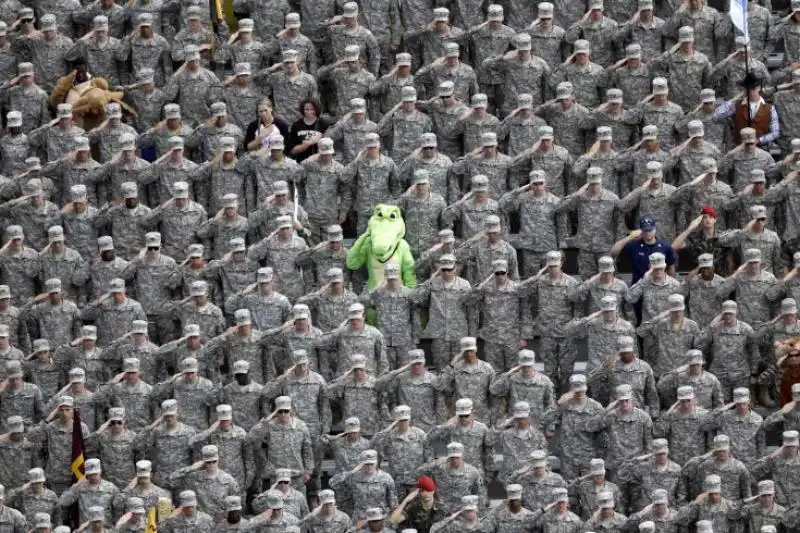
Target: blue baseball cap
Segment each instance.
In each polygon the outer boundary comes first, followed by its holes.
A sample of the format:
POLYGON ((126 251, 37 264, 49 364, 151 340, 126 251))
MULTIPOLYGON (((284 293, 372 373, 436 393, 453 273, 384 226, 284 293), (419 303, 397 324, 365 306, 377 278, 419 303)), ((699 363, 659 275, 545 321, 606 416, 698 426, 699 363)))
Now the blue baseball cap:
POLYGON ((652 216, 648 215, 643 215, 639 218, 638 225, 639 229, 643 231, 651 231, 656 229, 656 221, 652 216))

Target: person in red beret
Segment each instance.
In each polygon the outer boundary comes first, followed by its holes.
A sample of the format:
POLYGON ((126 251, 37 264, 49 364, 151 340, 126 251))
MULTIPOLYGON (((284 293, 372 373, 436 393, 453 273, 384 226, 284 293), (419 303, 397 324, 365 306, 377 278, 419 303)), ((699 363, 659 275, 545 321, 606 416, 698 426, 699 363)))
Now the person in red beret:
POLYGON ((707 253, 713 255, 716 274, 726 277, 732 266, 729 261, 729 255, 728 250, 720 245, 718 241, 719 234, 716 225, 719 216, 717 210, 708 204, 701 209, 699 216, 692 220, 686 230, 673 241, 672 248, 676 253, 685 250, 693 259, 693 263, 697 263, 697 258, 702 254, 707 253))
POLYGON ((420 477, 418 481, 418 488, 410 492, 402 502, 393 511, 390 518, 393 526, 401 525, 397 529, 416 529, 418 533, 429 533, 432 525, 444 519, 445 515, 436 497, 436 484, 430 476, 425 475, 420 477))

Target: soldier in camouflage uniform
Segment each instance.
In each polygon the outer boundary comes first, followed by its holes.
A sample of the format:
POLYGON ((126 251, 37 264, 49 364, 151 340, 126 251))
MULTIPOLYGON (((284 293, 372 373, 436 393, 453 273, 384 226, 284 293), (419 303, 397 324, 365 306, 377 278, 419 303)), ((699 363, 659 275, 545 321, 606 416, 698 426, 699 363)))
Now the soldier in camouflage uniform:
POLYGON ((471 152, 482 145, 481 139, 484 133, 497 133, 500 123, 499 119, 487 111, 488 99, 485 94, 479 93, 472 96, 470 102, 471 111, 460 116, 443 134, 459 144, 460 150, 457 155, 462 155, 471 152))
POLYGON ((200 533, 211 533, 214 529, 214 519, 207 514, 197 509, 198 501, 195 492, 190 490, 180 491, 178 498, 179 505, 176 516, 171 516, 163 520, 163 529, 168 533, 177 533, 191 530, 200 533))
POLYGON ((49 162, 55 162, 75 148, 76 138, 84 138, 84 130, 73 123, 72 116, 72 106, 68 104, 57 104, 57 121, 45 124, 36 129, 29 132, 29 139, 32 149, 45 156, 45 160, 49 162))
POLYGON ((634 304, 641 301, 641 321, 654 320, 659 314, 668 309, 670 305, 669 296, 681 292, 680 283, 673 277, 668 274, 665 255, 658 251, 649 255, 649 264, 650 268, 643 278, 631 287, 626 297, 629 303, 634 304))
POLYGON ((28 333, 26 321, 23 318, 19 309, 11 305, 11 293, 10 288, 6 285, 0 285, 0 327, 4 326, 7 334, 5 338, 5 344, 0 352, 0 359, 4 362, 13 359, 23 359, 19 354, 26 353, 30 351, 30 338, 28 333))
POLYGON ((369 74, 356 65, 354 74, 347 73, 342 70, 324 72, 321 68, 317 78, 302 71, 298 64, 299 54, 297 50, 287 49, 282 52, 280 63, 256 73, 253 77, 256 85, 263 94, 271 95, 276 111, 287 120, 296 120, 302 118, 299 109, 301 102, 307 99, 316 99, 318 95, 317 79, 321 81, 329 73, 342 83, 336 87, 341 90, 340 96, 350 99, 366 95, 368 85, 372 80, 364 80, 369 74), (358 86, 359 82, 366 85, 357 90, 353 86, 358 86))
MULTIPOLYGON (((207 243, 206 249, 212 249, 212 258, 219 259, 224 257, 233 242, 245 241, 249 228, 248 219, 236 213, 240 206, 237 194, 229 193, 224 195, 213 203, 220 207, 217 211, 215 216, 202 223, 196 232, 196 236, 207 243)), ((235 178, 230 178, 230 185, 235 187, 235 178)), ((217 183, 224 180, 220 179, 217 183)))
MULTIPOLYGON (((18 509, 29 523, 34 523, 35 516, 42 514, 49 517, 51 521, 57 523, 61 523, 61 508, 58 502, 58 498, 53 491, 45 487, 46 477, 43 469, 37 467, 28 470, 24 479, 28 481, 24 484, 9 483, 10 487, 15 487, 10 490, 6 497, 7 501, 13 508, 18 509)), ((23 422, 19 419, 19 431, 13 431, 11 435, 18 435, 20 439, 23 434, 21 427, 23 422)), ((25 466, 24 462, 15 464, 17 468, 25 466)), ((30 446, 26 439, 25 443, 30 446)))
MULTIPOLYGON (((166 203, 177 194, 174 187, 177 182, 184 182, 189 186, 199 166, 184 156, 185 139, 181 137, 173 136, 169 138, 169 151, 154 162, 148 170, 138 177, 139 185, 150 185, 150 204, 156 206, 166 203)), ((186 198, 195 198, 193 187, 189 187, 186 198)), ((198 208, 203 209, 199 205, 195 204, 198 208)))
MULTIPOLYGON (((48 13, 41 16, 40 21, 40 34, 35 34, 21 38, 19 44, 22 54, 21 59, 31 62, 38 83, 45 92, 49 94, 60 77, 68 72, 66 54, 74 45, 69 33, 57 27, 56 15, 48 13)), ((59 19, 59 24, 71 23, 70 18, 59 19)))
POLYGON ((766 533, 775 533, 780 523, 786 523, 790 521, 785 519, 787 509, 783 506, 775 503, 775 483, 771 480, 758 481, 758 494, 747 500, 755 500, 755 503, 749 503, 745 501, 742 510, 743 519, 747 522, 747 529, 753 531, 758 531, 766 533))
MULTIPOLYGON (((674 91, 674 102, 682 107, 685 113, 691 111, 701 100, 700 91, 710 85, 709 81, 711 76, 713 53, 710 57, 703 51, 694 48, 695 34, 693 26, 683 26, 677 31, 678 39, 678 44, 652 60, 650 65, 653 72, 663 72, 674 91)), ((662 29, 666 35, 674 31, 674 27, 668 22, 662 29)))
POLYGON ((638 43, 627 45, 625 50, 626 54, 625 58, 607 68, 609 86, 617 88, 623 91, 623 102, 626 107, 632 107, 637 105, 650 94, 650 84, 651 74, 648 65, 642 61, 642 46, 638 43))
POLYGON ((89 278, 88 264, 78 252, 72 248, 65 246, 65 240, 63 226, 53 226, 48 229, 48 236, 49 244, 40 251, 41 269, 41 276, 45 279, 57 278, 62 281, 63 289, 66 297, 79 303, 82 291, 81 287, 85 285, 89 278))
POLYGON ((189 184, 183 181, 177 181, 172 184, 172 193, 171 198, 155 208, 141 222, 144 227, 153 229, 158 228, 164 237, 164 254, 170 257, 183 258, 189 245, 197 240, 196 231, 207 219, 206 211, 200 204, 189 199, 189 184))
POLYGON ((316 244, 322 240, 324 228, 333 224, 344 222, 352 202, 351 195, 351 188, 346 186, 344 182, 344 166, 333 160, 334 149, 332 140, 328 138, 322 138, 318 144, 319 152, 301 163, 301 171, 295 177, 295 186, 305 193, 305 208, 310 213, 309 218, 311 234, 311 244, 316 244), (332 199, 338 197, 340 201, 338 206, 332 199))
POLYGON ((557 99, 559 99, 557 86, 563 82, 570 82, 573 87, 576 99, 579 103, 587 108, 594 108, 599 104, 602 96, 602 88, 606 83, 606 72, 602 66, 590 60, 590 56, 592 52, 590 42, 584 39, 579 39, 573 42, 573 52, 563 64, 558 64, 553 70, 549 81, 551 90, 555 89, 557 99))
POLYGON ((198 495, 198 506, 212 516, 217 516, 224 511, 224 497, 238 495, 240 488, 238 482, 228 471, 222 469, 219 464, 219 450, 216 445, 210 444, 202 447, 201 454, 202 459, 191 466, 178 469, 170 475, 170 479, 176 486, 192 488, 198 495))
POLYGON ((417 96, 416 90, 410 86, 406 86, 401 89, 401 101, 385 114, 378 124, 377 131, 391 148, 390 154, 395 161, 403 161, 415 152, 421 135, 429 132, 434 128, 430 117, 416 108, 417 96))
POLYGON ((200 65, 200 50, 193 44, 187 44, 182 53, 185 67, 175 72, 169 81, 164 91, 167 101, 173 101, 180 105, 180 108, 188 123, 195 126, 202 123, 211 115, 209 105, 219 100, 218 93, 220 89, 220 81, 213 72, 200 65))
POLYGON ((763 419, 759 414, 752 410, 750 391, 746 388, 738 388, 733 391, 733 402, 718 409, 714 412, 715 416, 710 419, 712 427, 719 435, 730 435, 729 442, 732 456, 741 461, 749 467, 764 456, 765 446, 765 435, 762 427, 763 419))
POLYGON ((547 251, 558 249, 560 240, 564 238, 564 226, 560 217, 554 213, 560 202, 559 198, 547 190, 545 171, 534 170, 530 172, 528 184, 508 192, 499 199, 500 210, 505 214, 518 213, 520 218, 520 231, 516 247, 521 253, 522 261, 521 270, 524 277, 535 275, 544 264, 544 257, 547 251))
MULTIPOLYGON (((194 428, 179 421, 178 416, 178 400, 164 400, 161 404, 161 415, 155 422, 138 433, 139 440, 138 444, 145 456, 150 459, 155 470, 153 477, 154 488, 167 488, 171 490, 173 486, 169 483, 170 474, 175 471, 191 464, 191 449, 188 442, 197 432, 194 428)), ((142 472, 138 463, 136 469, 137 482, 142 472)))
POLYGON ((21 309, 28 322, 28 327, 32 337, 46 339, 52 343, 54 347, 64 346, 80 336, 80 313, 75 303, 67 298, 62 292, 62 282, 56 278, 46 279, 45 285, 45 294, 38 296, 29 302, 21 309))
POLYGON ((331 486, 338 492, 340 500, 348 496, 352 501, 353 508, 352 513, 358 519, 376 520, 374 511, 379 511, 382 520, 382 513, 389 512, 398 504, 394 480, 388 473, 379 469, 378 464, 378 455, 376 451, 370 449, 362 452, 359 458, 359 462, 355 469, 344 473, 331 480, 331 486))
MULTIPOLYGON (((151 210, 146 206, 139 203, 139 195, 138 188, 134 182, 124 182, 120 188, 123 201, 121 205, 104 204, 93 221, 96 226, 106 228, 112 236, 111 249, 104 245, 105 249, 99 249, 101 257, 105 251, 115 250, 117 246, 123 258, 133 258, 145 243, 145 231, 142 223, 151 215, 151 210)), ((94 293, 91 298, 98 297, 94 293)))
POLYGON ((468 36, 468 45, 470 64, 476 66, 480 91, 488 95, 491 101, 493 111, 503 100, 502 80, 495 74, 488 71, 482 67, 483 61, 494 56, 500 57, 507 51, 516 32, 510 27, 503 24, 504 18, 503 5, 492 4, 488 7, 486 21, 469 29, 468 36))
POLYGON ((23 247, 24 235, 22 226, 11 225, 6 228, 7 239, 5 249, 0 252, 0 271, 3 283, 8 286, 14 286, 15 290, 12 300, 13 304, 21 304, 36 296, 40 278, 41 264, 38 254, 35 250, 35 246, 29 247, 23 247))
POLYGON ((471 182, 473 177, 480 175, 486 176, 489 180, 491 188, 488 195, 493 199, 497 200, 504 194, 517 186, 516 175, 513 171, 514 158, 498 151, 498 139, 495 132, 486 132, 481 135, 479 152, 466 154, 465 157, 456 161, 450 169, 452 175, 451 180, 455 183, 463 182, 465 194, 471 189, 465 186, 471 182))
POLYGON ((457 510, 460 506, 462 497, 469 495, 477 496, 478 501, 485 505, 486 495, 483 476, 479 468, 466 462, 464 458, 464 445, 458 442, 450 442, 447 446, 447 456, 425 464, 418 467, 417 473, 421 475, 429 475, 434 479, 439 502, 445 513, 457 510))
MULTIPOLYGON (((62 396, 58 402, 56 418, 50 422, 42 421, 28 430, 28 438, 31 442, 41 447, 47 451, 47 459, 45 469, 51 487, 56 494, 60 494, 72 485, 69 466, 72 462, 71 451, 72 431, 79 431, 83 433, 84 438, 88 437, 89 431, 87 426, 81 422, 79 427, 73 427, 73 411, 74 401, 72 397, 62 396)), ((29 418, 27 413, 20 413, 26 421, 26 425, 33 424, 36 420, 29 418)), ((7 372, 13 388, 15 375, 7 372)), ((37 413, 39 417, 43 418, 45 413, 37 413)), ((16 377, 21 379, 21 369, 16 377)), ((34 386, 26 383, 26 389, 34 386)), ((0 407, 4 402, 2 398, 0 402, 0 407)))
POLYGON ((677 390, 681 387, 687 385, 693 387, 696 405, 710 411, 722 407, 724 399, 722 388, 718 378, 712 373, 703 370, 704 358, 702 351, 695 349, 686 350, 683 360, 684 364, 662 375, 659 380, 658 385, 659 395, 663 406, 671 406, 677 399, 677 390))
MULTIPOLYGON (((491 365, 485 361, 478 360, 478 341, 473 337, 463 337, 459 343, 461 352, 442 373, 441 382, 443 392, 457 398, 468 400, 462 409, 456 406, 457 416, 462 417, 472 414, 474 405, 475 418, 489 424, 492 420, 492 398, 489 392, 489 387, 494 379, 495 372, 491 365)), ((472 448, 469 459, 471 463, 476 466, 482 465, 487 473, 494 470, 491 454, 482 451, 478 462, 478 455, 472 448)), ((474 448, 470 442, 466 442, 465 447, 474 448)), ((490 447, 489 443, 484 443, 483 447, 490 447)), ((451 424, 444 427, 453 427, 451 424)))
MULTIPOLYGON (((426 152, 425 146, 421 147, 421 154, 412 153, 403 165, 408 166, 411 172, 421 167, 418 163, 425 164, 436 177, 443 172, 443 168, 452 163, 451 159, 457 159, 462 154, 461 147, 461 141, 453 132, 454 126, 465 114, 469 113, 469 107, 463 102, 455 97, 455 84, 451 81, 444 81, 437 87, 437 96, 417 103, 419 109, 429 114, 432 121, 432 131, 437 134, 434 138, 440 139, 441 145, 433 146, 428 148, 440 148, 442 153, 426 152), (435 165, 435 169, 430 167, 435 165)), ((422 140, 424 145, 426 137, 422 136, 422 140)))
POLYGON ((127 59, 123 42, 119 39, 109 34, 109 19, 104 15, 97 15, 92 20, 92 29, 89 34, 76 41, 72 48, 67 51, 64 57, 67 61, 73 62, 80 61, 85 62, 87 71, 91 72, 93 76, 101 77, 107 80, 110 87, 115 87, 121 85, 121 63, 127 59))
POLYGON ((654 373, 658 379, 666 373, 679 367, 686 351, 692 347, 699 336, 701 330, 697 323, 685 316, 685 301, 683 295, 674 293, 667 297, 668 308, 649 320, 643 321, 636 332, 643 340, 646 352, 645 358, 652 363, 654 373))
MULTIPOLYGON (((191 126, 182 120, 181 108, 179 105, 171 103, 163 106, 163 111, 164 119, 160 121, 161 108, 161 100, 159 99, 158 104, 159 108, 156 114, 157 122, 149 129, 142 133, 138 140, 139 145, 142 150, 150 148, 155 149, 155 156, 160 157, 170 152, 170 138, 177 137, 187 138, 193 131, 191 126)), ((163 100, 166 101, 166 95, 163 100)))
MULTIPOLYGON (((615 39, 628 46, 639 45, 645 57, 652 58, 662 53, 664 46, 662 32, 665 21, 653 13, 654 0, 638 0, 637 4, 638 8, 634 13, 633 9, 620 13, 612 12, 612 17, 619 23, 615 39), (632 12, 633 14, 628 20, 624 20, 632 12)), ((628 4, 632 4, 632 1, 628 0, 628 4)))
MULTIPOLYGON (((632 163, 634 169, 633 184, 634 188, 627 195, 620 199, 618 206, 623 213, 637 212, 640 216, 648 214, 658 221, 658 229, 660 237, 668 241, 673 240, 676 235, 676 210, 670 198, 675 190, 675 186, 664 183, 664 167, 662 163, 656 160, 647 161, 648 157, 647 152, 633 152, 632 163), (636 168, 643 163, 645 164, 644 172, 638 172, 636 168), (638 160, 638 154, 643 154, 643 158, 638 160)), ((645 134, 652 139, 657 139, 656 126, 645 126, 645 134)), ((625 158, 626 153, 621 156, 625 158)))
POLYGON ((707 448, 709 411, 695 404, 695 394, 692 386, 686 385, 677 388, 677 402, 670 407, 655 423, 652 435, 657 438, 662 437, 672 443, 670 458, 678 464, 682 465, 692 458, 704 454, 707 448))
POLYGON ((367 225, 375 207, 387 199, 399 196, 401 188, 398 182, 396 165, 391 158, 380 153, 380 135, 376 132, 369 132, 364 138, 364 148, 360 150, 356 158, 346 167, 342 178, 345 184, 353 189, 350 195, 353 199, 353 206, 356 211, 357 221, 357 231, 359 235, 364 233, 367 229, 367 225))
MULTIPOLYGON (((249 259, 260 262, 265 261, 267 265, 272 266, 280 282, 275 288, 293 302, 305 293, 305 286, 309 278, 308 274, 295 262, 300 253, 308 248, 304 240, 294 235, 292 218, 287 215, 276 218, 277 230, 269 236, 250 247, 247 253, 249 259)), ((229 292, 226 297, 242 289, 238 288, 229 292)))
POLYGON ((340 326, 347 319, 350 306, 358 301, 358 296, 346 288, 344 273, 340 267, 330 267, 320 281, 328 281, 316 290, 299 298, 296 303, 306 304, 314 312, 315 322, 323 332, 329 333, 340 326))
POLYGON ((265 417, 248 432, 248 440, 256 455, 258 472, 255 479, 274 480, 276 468, 287 468, 292 470, 292 484, 297 489, 303 491, 306 483, 310 478, 314 469, 313 446, 308 427, 302 420, 292 414, 292 399, 287 396, 281 396, 275 399, 275 409, 270 415, 265 417))
MULTIPOLYGON (((365 450, 369 450, 370 440, 361 435, 360 420, 356 417, 348 417, 342 422, 343 432, 335 436, 323 435, 320 440, 320 453, 332 456, 335 464, 333 471, 334 476, 340 476, 336 479, 341 478, 351 471, 357 468, 362 454, 365 450)), ((342 504, 352 512, 352 503, 349 497, 345 494, 342 504)))
POLYGON ((98 508, 103 511, 105 516, 99 518, 111 521, 112 513, 112 503, 119 493, 119 489, 110 482, 101 478, 101 464, 99 459, 91 458, 86 461, 85 467, 86 473, 85 478, 74 484, 60 495, 59 502, 63 507, 68 507, 77 502, 81 522, 97 519, 95 512, 98 508))
POLYGON ((216 156, 229 145, 232 138, 234 151, 243 144, 244 132, 229 120, 227 106, 223 101, 216 101, 210 105, 211 116, 198 126, 186 140, 186 145, 193 155, 195 161, 207 161, 216 156))
MULTIPOLYGON (((735 292, 737 300, 741 302, 741 317, 743 321, 757 328, 771 320, 771 310, 772 304, 769 300, 770 290, 777 282, 772 274, 761 267, 762 255, 760 248, 747 248, 742 255, 744 262, 735 273, 727 278, 717 289, 717 297, 723 300, 735 292)), ((765 219, 765 213, 761 212, 759 216, 764 215, 765 219)))
POLYGON ((90 455, 98 457, 102 461, 104 478, 115 485, 119 489, 124 488, 134 475, 134 446, 136 434, 125 426, 125 412, 123 407, 113 407, 109 409, 107 422, 102 425, 94 432, 89 435, 86 445, 90 455))
POLYGON ((668 506, 677 506, 680 501, 678 488, 681 482, 680 473, 682 468, 669 457, 669 444, 666 439, 658 438, 652 440, 649 452, 637 458, 626 466, 625 471, 621 470, 619 474, 619 480, 623 487, 627 484, 627 503, 626 507, 630 510, 637 510, 639 513, 631 513, 631 519, 636 520, 652 511, 651 518, 663 510, 674 516, 675 511, 669 512, 668 506), (650 510, 646 508, 651 505, 650 510))
POLYGON ((9 176, 14 176, 24 173, 26 168, 25 162, 30 151, 30 147, 27 136, 22 129, 22 113, 19 111, 9 111, 6 115, 7 130, 6 134, 0 141, 0 158, 2 158, 2 164, 0 164, 0 173, 9 176))
POLYGON ((369 95, 373 97, 373 101, 378 100, 376 104, 377 109, 377 113, 371 113, 375 117, 381 117, 401 101, 401 92, 403 87, 410 86, 415 86, 415 77, 411 72, 411 67, 412 61, 411 54, 403 52, 396 55, 393 68, 387 73, 375 80, 370 87, 369 91, 369 95))
POLYGON ((144 133, 154 127, 161 120, 162 110, 166 98, 161 88, 156 88, 155 81, 156 74, 154 70, 149 68, 143 68, 137 71, 132 79, 132 85, 123 87, 123 99, 136 111, 137 116, 131 118, 131 124, 140 133, 144 133))
MULTIPOLYGON (((518 289, 515 254, 507 259, 503 258, 491 259, 496 256, 490 241, 488 248, 490 267, 485 269, 491 271, 476 278, 475 286, 467 300, 471 304, 478 305, 482 326, 478 331, 477 335, 483 342, 484 357, 495 370, 504 370, 511 368, 518 349, 525 346, 525 339, 532 337, 532 332, 527 324, 528 314, 525 304, 526 293, 518 289)), ((489 218, 490 229, 499 234, 499 222, 489 218)), ((479 257, 488 250, 478 250, 476 260, 487 261, 479 257)), ((505 244, 512 250, 511 245, 505 244)))
POLYGON ((533 113, 533 96, 528 93, 521 93, 517 95, 516 106, 502 121, 497 132, 498 139, 504 147, 509 156, 517 156, 532 146, 537 138, 538 129, 546 124, 544 120, 533 113))
MULTIPOLYGON (((571 193, 587 182, 587 173, 589 168, 595 168, 600 170, 604 176, 608 176, 603 187, 617 195, 625 194, 620 190, 626 188, 624 183, 620 181, 614 167, 618 154, 614 148, 613 137, 613 128, 609 126, 598 126, 596 130, 596 140, 588 152, 578 158, 572 168, 571 175, 573 179, 568 189, 571 193)), ((604 119, 592 112, 581 126, 592 130, 599 117, 603 122, 604 119)), ((617 89, 609 89, 609 102, 614 101, 612 105, 619 108, 621 95, 617 89)), ((623 129, 628 130, 628 126, 622 125, 623 129)), ((628 144, 625 139, 622 144, 628 144)))
POLYGON ((576 374, 569 377, 569 392, 561 396, 554 407, 545 414, 543 424, 547 429, 545 435, 551 439, 558 427, 560 431, 561 446, 571 450, 571 454, 562 456, 562 475, 568 479, 572 479, 587 472, 590 459, 597 456, 595 441, 595 434, 602 429, 602 416, 604 409, 601 404, 587 397, 586 393, 587 387, 586 376, 576 374))
MULTIPOLYGON (((135 74, 147 68, 152 69, 154 77, 154 83, 161 88, 173 74, 170 46, 166 38, 154 29, 154 14, 144 12, 136 16, 136 28, 134 34, 122 41, 124 48, 124 57, 131 62, 131 72, 135 74)), ((130 82, 135 81, 131 78, 130 82)))
MULTIPOLYGON (((301 18, 299 14, 294 12, 286 14, 284 21, 284 29, 276 34, 277 39, 273 43, 272 48, 266 51, 273 60, 277 60, 281 56, 283 51, 292 49, 298 51, 298 63, 303 71, 315 76, 317 72, 320 58, 319 53, 314 43, 308 36, 300 31, 301 23, 301 18)), ((241 20, 239 28, 241 29, 241 20)))
MULTIPOLYGON (((434 88, 440 87, 443 82, 449 81, 453 83, 455 97, 459 100, 466 102, 475 94, 480 93, 477 76, 473 67, 460 61, 460 45, 455 42, 445 42, 443 56, 437 58, 431 63, 418 70, 415 75, 415 82, 417 86, 423 93, 431 95, 434 88)), ((476 65, 480 66, 480 61, 476 65)))
POLYGON ((380 460, 387 460, 389 465, 389 474, 395 482, 398 496, 405 497, 416 489, 418 484, 416 473, 418 465, 426 463, 431 460, 431 450, 428 446, 427 437, 424 431, 411 423, 411 409, 408 405, 398 404, 393 411, 394 423, 384 430, 377 433, 370 443, 370 448, 377 452, 380 460))
POLYGON ((5 114, 16 111, 21 114, 19 124, 14 120, 8 120, 6 125, 10 128, 21 128, 22 132, 26 134, 46 124, 50 118, 48 94, 35 82, 33 63, 21 62, 17 67, 18 76, 0 87, 0 101, 5 114))
POLYGON ((416 414, 415 419, 415 426, 429 432, 445 415, 446 407, 440 378, 425 369, 425 353, 419 349, 411 349, 403 359, 404 365, 380 378, 386 387, 385 396, 390 404, 410 406, 416 414))
POLYGON ((348 164, 353 162, 366 145, 366 136, 377 131, 377 124, 367 118, 367 102, 361 98, 354 98, 349 103, 350 111, 326 131, 326 135, 332 139, 342 147, 341 155, 343 164, 348 164))
MULTIPOLYGON (((96 323, 99 333, 98 344, 104 346, 127 333, 133 320, 146 320, 146 316, 140 304, 126 295, 124 279, 114 278, 107 282, 101 296, 87 304, 81 311, 81 318, 96 323)), ((98 286, 98 292, 102 289, 98 286)))
POLYGON ((232 365, 232 371, 233 381, 221 387, 217 384, 215 391, 215 402, 231 406, 234 425, 248 431, 259 422, 264 412, 263 405, 263 385, 251 379, 249 375, 250 362, 243 360, 236 360, 232 365))
MULTIPOLYGON (((260 39, 255 38, 253 34, 255 26, 254 20, 250 18, 241 18, 238 22, 238 30, 224 46, 221 51, 224 61, 220 61, 217 65, 218 77, 222 74, 223 63, 228 63, 233 67, 238 64, 246 63, 257 71, 270 65, 270 55, 271 49, 260 39)), ((274 41, 274 36, 268 36, 269 40, 274 41)), ((246 123, 238 125, 246 128, 246 123)))
MULTIPOLYGON (((465 461, 482 471, 489 480, 493 477, 496 470, 492 453, 495 437, 486 424, 477 420, 473 410, 474 402, 468 398, 460 398, 455 403, 455 411, 456 415, 443 424, 434 427, 428 435, 428 439, 433 443, 449 443, 463 441, 464 457, 465 461)), ((488 396, 488 387, 485 383, 485 377, 479 381, 474 379, 469 384, 461 374, 461 390, 456 392, 456 397, 461 392, 471 392, 473 397, 477 395, 480 414, 487 414, 486 401, 480 395, 488 396)), ((488 415, 482 419, 489 421, 488 415)))
POLYGON ((525 507, 529 509, 540 507, 543 502, 550 499, 554 488, 566 488, 567 486, 560 474, 550 472, 547 454, 542 450, 534 450, 530 455, 526 465, 511 473, 507 479, 508 483, 520 484, 522 488, 522 494, 525 507))

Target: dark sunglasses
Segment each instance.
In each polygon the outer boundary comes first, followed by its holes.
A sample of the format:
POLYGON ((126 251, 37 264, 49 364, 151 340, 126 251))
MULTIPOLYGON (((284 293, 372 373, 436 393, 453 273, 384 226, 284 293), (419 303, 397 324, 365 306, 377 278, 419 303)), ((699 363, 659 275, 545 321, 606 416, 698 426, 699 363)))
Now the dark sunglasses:
POLYGON ((504 276, 508 273, 504 272, 495 272, 494 275, 497 276, 504 276))
POLYGON ((455 270, 454 268, 442 268, 441 271, 444 272, 451 272, 455 270))

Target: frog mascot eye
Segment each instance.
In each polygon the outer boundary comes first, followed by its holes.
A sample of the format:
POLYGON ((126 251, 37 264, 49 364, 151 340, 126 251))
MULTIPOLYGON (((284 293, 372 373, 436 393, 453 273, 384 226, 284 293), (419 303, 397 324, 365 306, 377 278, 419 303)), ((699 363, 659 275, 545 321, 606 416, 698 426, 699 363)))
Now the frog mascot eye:
POLYGON ((396 206, 382 204, 375 207, 372 216, 367 225, 367 231, 358 238, 349 251, 347 257, 347 267, 352 270, 357 270, 366 265, 369 272, 368 288, 372 289, 380 282, 384 280, 383 273, 384 266, 390 261, 399 265, 403 282, 405 286, 414 286, 416 282, 414 270, 414 260, 408 244, 404 239, 406 228, 400 209, 396 206))

